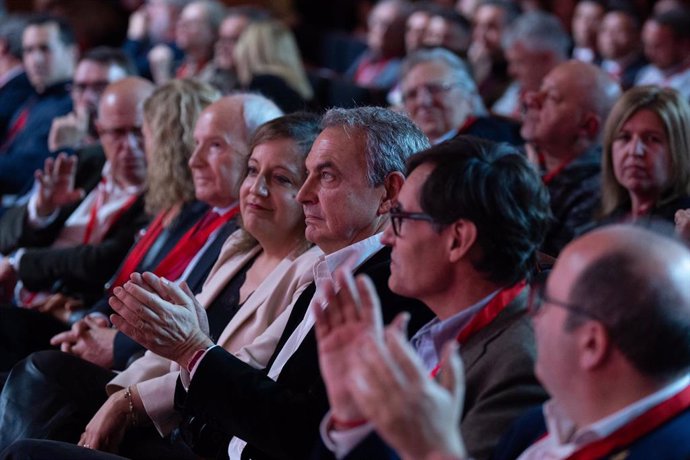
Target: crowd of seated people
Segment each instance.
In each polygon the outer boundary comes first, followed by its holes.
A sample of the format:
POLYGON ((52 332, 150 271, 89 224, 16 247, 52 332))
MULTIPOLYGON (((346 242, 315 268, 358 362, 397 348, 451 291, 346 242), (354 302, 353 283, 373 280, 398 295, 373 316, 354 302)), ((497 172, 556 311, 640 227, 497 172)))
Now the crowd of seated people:
POLYGON ((130 17, 120 46, 85 40, 78 18, 69 18, 56 0, 50 14, 10 5, 0 20, 0 459, 406 459, 423 460, 509 459, 690 458, 690 2, 682 0, 572 0, 561 2, 502 0, 355 0, 332 6, 357 18, 351 31, 306 22, 313 2, 238 2, 218 0, 132 0, 117 6, 130 17))

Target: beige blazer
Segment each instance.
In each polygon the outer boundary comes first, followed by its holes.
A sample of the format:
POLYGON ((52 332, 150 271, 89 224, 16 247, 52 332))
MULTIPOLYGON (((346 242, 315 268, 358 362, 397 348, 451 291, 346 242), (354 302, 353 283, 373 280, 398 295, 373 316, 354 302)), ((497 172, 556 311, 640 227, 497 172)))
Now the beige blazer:
MULTIPOLYGON (((289 317, 293 305, 301 293, 313 280, 313 267, 322 253, 318 248, 314 247, 300 255, 286 258, 266 277, 227 325, 219 337, 218 344, 244 361, 257 368, 263 368, 271 357, 289 317)), ((145 355, 109 382, 105 388, 109 394, 131 385, 136 385, 147 413, 161 434, 166 435, 179 424, 179 418, 173 408, 175 386, 179 373, 179 365, 147 350, 145 355)), ((250 259, 261 251, 257 246, 241 254, 236 248, 240 232, 235 232, 228 238, 197 299, 205 308, 210 305, 225 286, 250 259)))

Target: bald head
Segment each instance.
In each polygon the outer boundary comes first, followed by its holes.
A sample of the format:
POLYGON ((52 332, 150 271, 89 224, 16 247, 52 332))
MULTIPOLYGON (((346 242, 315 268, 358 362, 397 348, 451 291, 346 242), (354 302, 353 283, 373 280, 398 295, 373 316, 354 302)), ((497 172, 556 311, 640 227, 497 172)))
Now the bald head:
POLYGON ((597 66, 577 60, 570 60, 555 67, 551 72, 568 75, 567 81, 569 85, 577 94, 581 96, 581 103, 583 108, 593 111, 600 117, 602 126, 611 109, 621 93, 620 87, 613 79, 597 66))
POLYGON ((154 91, 154 85, 147 80, 137 77, 129 77, 109 85, 104 92, 99 103, 98 114, 96 126, 106 157, 111 166, 110 170, 114 180, 122 186, 139 186, 144 182, 146 174, 146 164, 141 131, 143 116, 143 101, 154 91))
POLYGON ((195 150, 189 161, 189 165, 193 173, 197 198, 213 206, 226 207, 236 201, 240 183, 249 151, 249 143, 253 134, 260 125, 283 114, 270 100, 258 95, 240 93, 222 98, 209 106, 201 113, 195 127, 194 135, 196 144, 195 150))
POLYGON ((110 111, 115 109, 123 111, 129 109, 133 115, 136 115, 138 120, 141 120, 144 100, 150 96, 156 87, 148 80, 138 77, 128 77, 111 84, 106 89, 101 97, 98 109, 98 118, 100 119, 110 111))
MULTIPOLYGON (((580 306, 605 325, 613 344, 640 373, 648 377, 662 379, 676 376, 690 367, 690 251, 679 242, 639 227, 618 225, 606 227, 583 236, 567 246, 561 254, 551 275, 554 282, 571 283, 567 302, 580 306)), ((585 318, 572 313, 565 327, 575 329, 585 318)))

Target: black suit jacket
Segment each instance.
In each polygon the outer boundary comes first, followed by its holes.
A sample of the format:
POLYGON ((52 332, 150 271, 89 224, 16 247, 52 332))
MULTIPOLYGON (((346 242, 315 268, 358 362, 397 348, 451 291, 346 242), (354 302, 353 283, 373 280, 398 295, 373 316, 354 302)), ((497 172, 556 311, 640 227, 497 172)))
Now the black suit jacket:
MULTIPOLYGON (((219 347, 211 350, 200 363, 187 394, 179 390, 176 396, 177 402, 187 415, 203 421, 209 427, 214 427, 224 434, 218 453, 222 455, 231 436, 237 436, 248 442, 241 457, 255 459, 292 459, 307 458, 313 446, 319 439, 318 424, 329 407, 324 384, 320 374, 315 334, 312 329, 285 365, 275 383, 266 375, 277 355, 306 313, 314 291, 313 283, 295 303, 285 330, 266 369, 256 370, 219 347)), ((415 300, 399 296, 391 292, 388 287, 390 248, 384 248, 374 255, 356 271, 370 275, 381 299, 384 322, 390 322, 397 313, 405 310, 411 313, 410 330, 414 332, 433 316, 426 306, 415 300)))
POLYGON ((25 72, 21 72, 0 88, 0 116, 0 143, 4 140, 6 134, 15 113, 35 91, 31 85, 25 72))

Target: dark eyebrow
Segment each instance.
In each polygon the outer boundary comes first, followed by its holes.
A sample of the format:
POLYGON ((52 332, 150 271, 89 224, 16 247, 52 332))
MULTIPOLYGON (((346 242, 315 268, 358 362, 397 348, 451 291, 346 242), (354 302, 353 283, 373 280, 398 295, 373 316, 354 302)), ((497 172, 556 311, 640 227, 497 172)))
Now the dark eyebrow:
POLYGON ((328 160, 318 164, 315 166, 314 171, 318 172, 328 168, 338 169, 332 161, 328 160))

